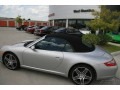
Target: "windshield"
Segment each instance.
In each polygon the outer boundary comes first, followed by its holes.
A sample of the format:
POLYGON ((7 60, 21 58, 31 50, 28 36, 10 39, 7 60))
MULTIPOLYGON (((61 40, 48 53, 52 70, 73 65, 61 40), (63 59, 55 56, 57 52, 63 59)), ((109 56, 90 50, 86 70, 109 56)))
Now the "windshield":
POLYGON ((33 43, 34 43, 41 40, 45 38, 47 36, 44 36, 40 38, 36 38, 36 39, 31 41, 25 42, 24 47, 27 47, 33 43))
POLYGON ((55 31, 60 31, 66 29, 64 28, 60 28, 55 31))
POLYGON ((115 35, 116 35, 120 34, 120 32, 116 31, 115 31, 111 33, 115 35))
POLYGON ((42 29, 43 30, 48 28, 50 27, 46 26, 40 29, 42 29))
POLYGON ((25 47, 29 44, 33 42, 34 41, 29 41, 25 43, 24 46, 25 47))

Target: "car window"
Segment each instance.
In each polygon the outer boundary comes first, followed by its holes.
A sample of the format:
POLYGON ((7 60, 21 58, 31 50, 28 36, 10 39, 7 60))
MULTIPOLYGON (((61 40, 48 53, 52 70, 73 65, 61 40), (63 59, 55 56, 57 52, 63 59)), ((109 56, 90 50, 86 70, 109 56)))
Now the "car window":
POLYGON ((54 29, 51 27, 49 27, 45 30, 49 30, 50 31, 54 29))
POLYGON ((60 51, 69 52, 73 52, 73 49, 69 43, 65 40, 60 38, 53 37, 50 37, 46 38, 43 40, 39 42, 35 45, 36 49, 48 50, 55 51, 60 51))
POLYGON ((112 34, 117 35, 120 33, 118 31, 114 31, 113 33, 112 31, 112 34))
POLYGON ((74 51, 72 47, 69 43, 66 42, 64 50, 66 52, 73 52, 74 51))
POLYGON ((39 49, 48 50, 49 45, 50 43, 50 39, 46 38, 41 41, 35 44, 35 49, 39 49))
POLYGON ((74 33, 81 32, 77 29, 67 29, 67 32, 70 33, 74 33))
POLYGON ((66 32, 66 29, 64 28, 60 29, 55 30, 55 32, 66 32))
POLYGON ((57 31, 60 31, 66 29, 64 28, 61 28, 57 29, 57 31))
POLYGON ((45 30, 49 28, 49 26, 46 26, 41 28, 43 30, 45 30))

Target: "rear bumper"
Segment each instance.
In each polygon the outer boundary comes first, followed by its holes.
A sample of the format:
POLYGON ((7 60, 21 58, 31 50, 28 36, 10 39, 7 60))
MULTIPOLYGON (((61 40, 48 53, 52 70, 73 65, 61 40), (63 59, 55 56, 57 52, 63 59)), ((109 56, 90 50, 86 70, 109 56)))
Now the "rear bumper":
POLYGON ((104 79, 111 78, 116 76, 116 73, 118 69, 118 66, 117 65, 115 66, 108 67, 104 65, 99 65, 100 68, 97 69, 97 80, 104 79))
POLYGON ((27 30, 27 32, 34 33, 34 30, 27 30))
POLYGON ((34 31, 34 35, 35 34, 38 32, 34 31))

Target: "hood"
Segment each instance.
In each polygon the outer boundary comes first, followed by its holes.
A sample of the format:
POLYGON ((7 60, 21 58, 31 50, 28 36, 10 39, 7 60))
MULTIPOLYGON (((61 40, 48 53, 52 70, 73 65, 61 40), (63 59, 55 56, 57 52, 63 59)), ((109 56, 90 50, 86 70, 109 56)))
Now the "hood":
POLYGON ((14 47, 23 47, 25 43, 21 43, 23 42, 12 45, 14 47))

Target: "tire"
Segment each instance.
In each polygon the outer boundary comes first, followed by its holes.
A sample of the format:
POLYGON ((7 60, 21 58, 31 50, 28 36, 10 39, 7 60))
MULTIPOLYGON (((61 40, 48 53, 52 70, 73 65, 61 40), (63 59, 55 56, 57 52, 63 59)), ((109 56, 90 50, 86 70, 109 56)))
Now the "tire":
POLYGON ((3 57, 3 63, 7 68, 11 70, 15 70, 20 68, 20 63, 16 55, 12 53, 6 53, 3 57))
POLYGON ((36 35, 38 34, 34 33, 35 36, 38 36, 36 35))
POLYGON ((81 85, 87 85, 92 83, 95 79, 95 72, 94 71, 90 66, 86 65, 77 65, 73 67, 70 72, 70 78, 74 84, 81 85))

